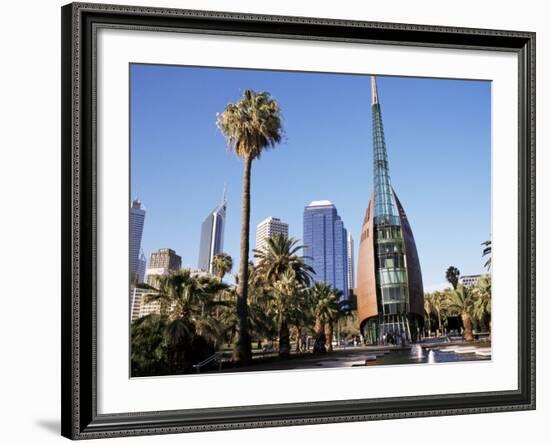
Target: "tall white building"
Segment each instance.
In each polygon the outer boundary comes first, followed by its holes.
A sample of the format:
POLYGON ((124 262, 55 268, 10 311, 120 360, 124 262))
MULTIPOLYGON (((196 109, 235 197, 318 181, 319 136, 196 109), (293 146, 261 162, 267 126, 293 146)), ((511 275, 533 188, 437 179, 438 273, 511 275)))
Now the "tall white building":
POLYGON ((466 287, 476 286, 478 280, 481 275, 482 274, 477 274, 475 275, 464 275, 459 277, 459 283, 466 287))
POLYGON ((141 245, 144 223, 146 211, 138 199, 132 201, 130 212, 130 278, 132 283, 136 283, 139 278, 140 257, 139 256, 141 249, 141 245))
POLYGON ((152 292, 150 289, 146 289, 134 287, 130 288, 130 304, 131 322, 135 321, 142 316, 141 313, 142 305, 145 306, 144 299, 146 295, 152 292))
POLYGON ((277 234, 281 234, 288 238, 288 233, 289 225, 285 222, 278 218, 270 216, 261 222, 257 225, 256 234, 256 250, 262 250, 266 244, 268 239, 272 237, 277 234))
MULTIPOLYGON (((160 301, 156 300, 151 301, 147 301, 147 296, 156 292, 157 290, 134 287, 130 289, 130 308, 131 322, 133 322, 139 318, 153 314, 160 315, 162 307, 160 301)), ((172 302, 171 306, 166 306, 167 313, 171 312, 174 308, 177 302, 172 302)))
POLYGON ((347 248, 348 258, 347 256, 348 265, 347 269, 348 273, 348 288, 351 290, 355 288, 354 264, 354 243, 352 235, 348 231, 347 240, 347 248))

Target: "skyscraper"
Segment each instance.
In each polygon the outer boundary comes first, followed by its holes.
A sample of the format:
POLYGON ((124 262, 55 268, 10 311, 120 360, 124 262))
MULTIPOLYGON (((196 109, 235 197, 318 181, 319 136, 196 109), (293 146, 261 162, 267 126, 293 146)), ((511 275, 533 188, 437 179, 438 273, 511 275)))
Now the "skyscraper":
POLYGON ((181 256, 177 255, 175 251, 169 248, 162 248, 155 252, 151 253, 148 270, 147 271, 147 283, 151 286, 158 288, 157 277, 168 274, 171 271, 175 271, 181 268, 182 260, 181 256))
POLYGON ((226 194, 224 189, 222 200, 218 206, 206 217, 202 224, 200 246, 199 253, 198 268, 209 273, 213 273, 213 259, 215 255, 223 252, 224 235, 226 211, 226 194))
POLYGON ((147 266, 147 262, 146 257, 143 251, 142 249, 138 260, 137 283, 142 283, 145 281, 145 277, 147 266))
POLYGON ((349 290, 355 289, 354 261, 354 243, 353 238, 350 232, 348 232, 347 237, 347 256, 348 278, 348 286, 349 290))
POLYGON ((139 278, 139 255, 140 251, 145 217, 146 212, 139 200, 136 199, 132 201, 130 209, 130 281, 135 284, 139 278))
POLYGON ((265 246, 269 238, 271 238, 277 234, 281 234, 288 238, 288 229, 289 227, 287 223, 278 218, 272 217, 268 217, 257 225, 256 234, 256 241, 255 250, 262 250, 265 246))
POLYGON ((313 280, 321 282, 325 282, 342 291, 342 299, 348 299, 348 265, 347 232, 335 206, 329 200, 322 200, 312 202, 304 208, 303 225, 304 261, 314 268, 313 280))
POLYGON ((478 280, 481 276, 481 274, 476 274, 474 275, 464 275, 459 277, 459 284, 461 284, 466 287, 471 287, 477 284, 478 280))
POLYGON ((374 191, 370 197, 363 222, 360 241, 356 289, 360 327, 365 340, 369 343, 377 343, 384 339, 401 337, 408 341, 417 341, 423 324, 423 288, 421 270, 413 234, 405 212, 391 185, 386 146, 376 80, 374 75, 371 79, 372 104, 374 191))

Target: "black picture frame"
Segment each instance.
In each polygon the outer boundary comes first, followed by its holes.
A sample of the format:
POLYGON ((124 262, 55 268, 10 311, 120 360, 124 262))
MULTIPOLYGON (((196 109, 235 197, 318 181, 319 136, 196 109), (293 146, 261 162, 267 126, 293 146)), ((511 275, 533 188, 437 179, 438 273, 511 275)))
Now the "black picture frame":
POLYGON ((62 7, 62 80, 62 426, 62 435, 72 439, 97 438, 274 426, 280 426, 522 410, 535 409, 535 33, 525 32, 295 17, 273 16, 97 4, 73 3, 62 7), (219 407, 133 413, 97 414, 96 357, 96 186, 97 174, 95 135, 95 76, 94 67, 96 31, 99 27, 172 31, 362 43, 503 51, 516 54, 519 62, 518 89, 519 104, 518 185, 519 244, 518 257, 518 345, 518 390, 370 399, 233 407, 219 407))

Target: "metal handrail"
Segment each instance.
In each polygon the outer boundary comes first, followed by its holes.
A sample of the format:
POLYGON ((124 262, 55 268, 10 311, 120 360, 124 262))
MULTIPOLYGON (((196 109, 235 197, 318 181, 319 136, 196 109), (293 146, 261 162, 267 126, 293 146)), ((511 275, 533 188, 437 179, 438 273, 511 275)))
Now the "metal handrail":
POLYGON ((218 370, 221 370, 222 364, 223 352, 217 352, 215 353, 204 360, 198 363, 193 365, 193 369, 194 367, 198 373, 200 373, 200 369, 204 366, 205 366, 216 361, 218 361, 218 370))

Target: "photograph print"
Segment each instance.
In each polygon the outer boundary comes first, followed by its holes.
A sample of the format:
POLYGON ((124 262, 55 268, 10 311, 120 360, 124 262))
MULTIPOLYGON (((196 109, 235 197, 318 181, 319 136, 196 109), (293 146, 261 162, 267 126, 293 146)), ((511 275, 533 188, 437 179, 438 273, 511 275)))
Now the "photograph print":
POLYGON ((360 368, 399 364, 459 364, 491 360, 491 81, 357 74, 265 70, 144 64, 130 64, 130 105, 129 285, 131 377, 301 369, 360 368))

